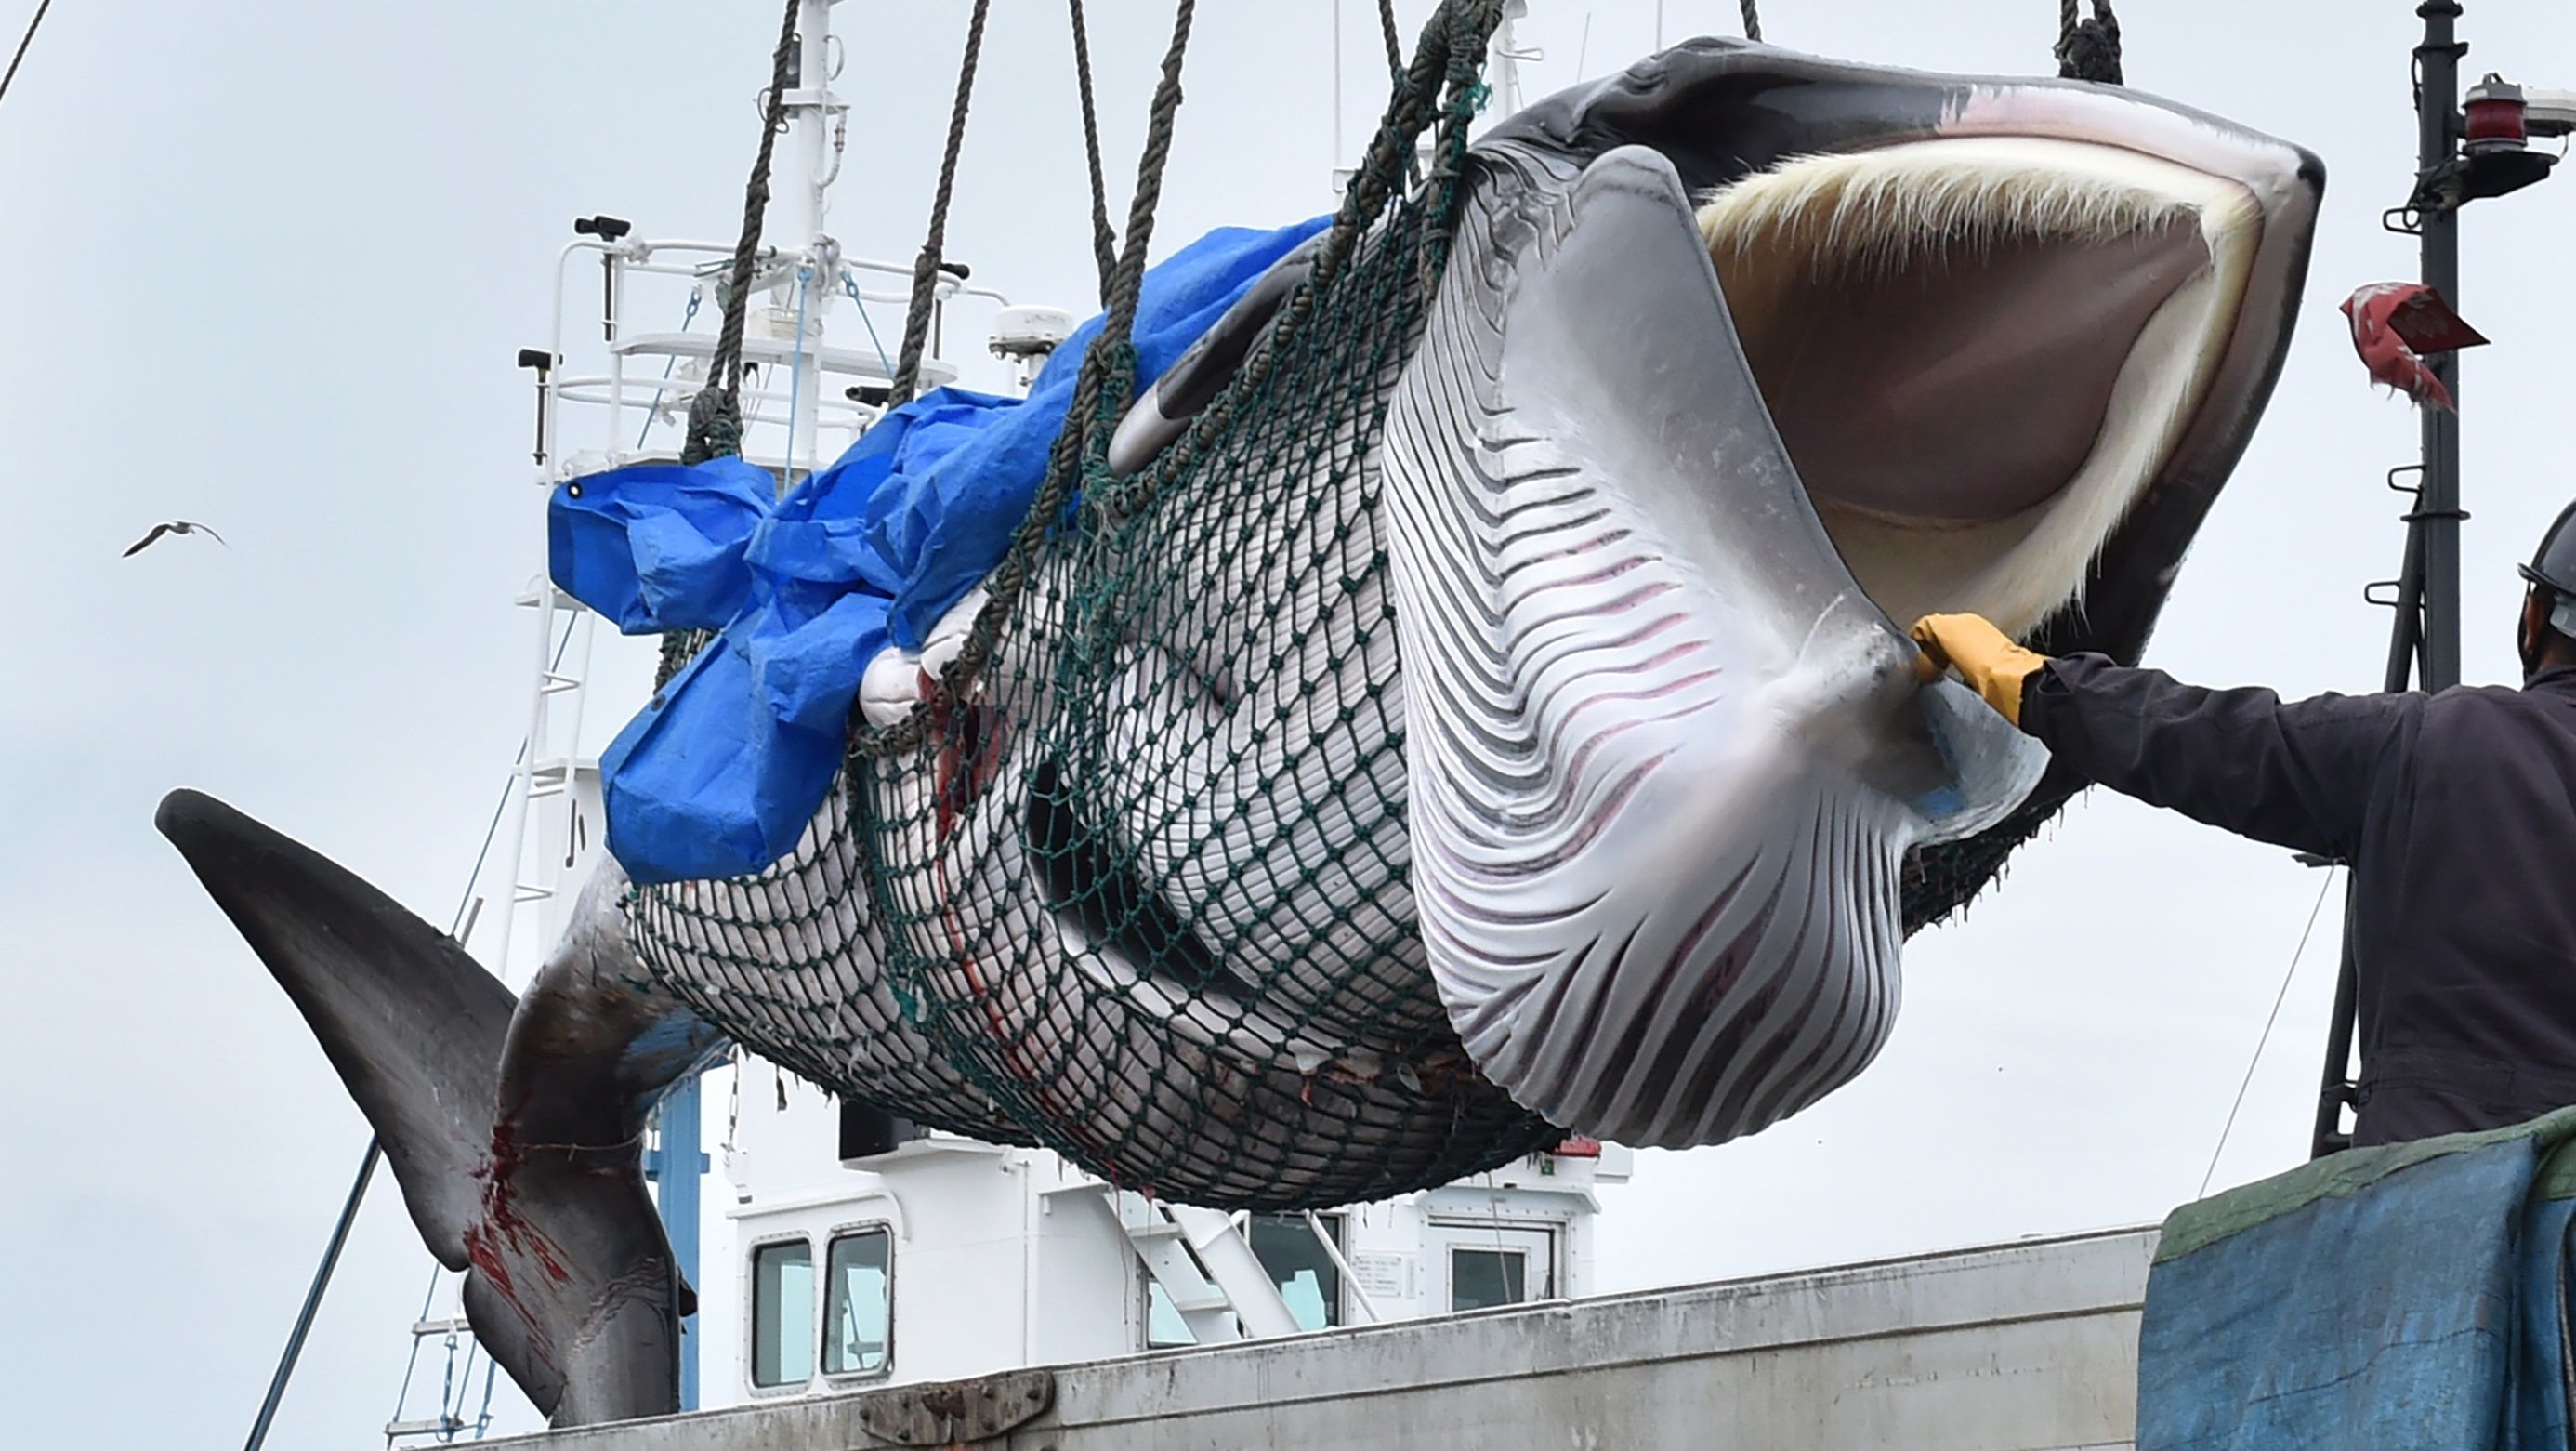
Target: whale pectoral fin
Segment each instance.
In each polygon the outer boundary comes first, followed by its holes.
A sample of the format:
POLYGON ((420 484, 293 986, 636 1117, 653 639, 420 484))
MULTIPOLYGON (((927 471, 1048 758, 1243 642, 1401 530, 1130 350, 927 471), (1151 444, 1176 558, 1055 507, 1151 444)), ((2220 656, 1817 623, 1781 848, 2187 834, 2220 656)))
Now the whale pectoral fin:
POLYGON ((450 1270, 467 1268, 466 1235, 481 1217, 480 1190, 472 1174, 483 1161, 514 996, 454 941, 337 864, 204 794, 181 789, 164 798, 155 820, 292 1000, 376 1133, 424 1244, 450 1270))
POLYGON ((464 1303, 479 1340, 557 1427, 676 1411, 678 1324, 687 1297, 638 1166, 643 1119, 659 1095, 721 1045, 714 1031, 650 987, 624 938, 613 867, 585 891, 565 940, 519 1000, 454 942, 330 860, 207 796, 180 790, 165 799, 156 819, 301 1012, 378 1136, 424 1242, 444 1265, 466 1272, 464 1303))
POLYGON ((1404 649, 1412 870, 1428 955, 1449 1018, 1480 1067, 1520 1103, 1571 1129, 1637 1145, 1680 1146, 1748 1134, 1812 1102, 1862 1070, 1886 1036, 1898 999, 1898 864, 1912 842, 1974 830, 2016 804, 2039 774, 2039 749, 1949 684, 1925 688, 1911 674, 1916 650, 1856 585, 1822 526, 1770 421, 1682 189, 1666 160, 1636 147, 1610 152, 1576 174, 1564 159, 1502 146, 1488 151, 1417 354, 1391 404, 1385 451, 1398 619, 1404 649))

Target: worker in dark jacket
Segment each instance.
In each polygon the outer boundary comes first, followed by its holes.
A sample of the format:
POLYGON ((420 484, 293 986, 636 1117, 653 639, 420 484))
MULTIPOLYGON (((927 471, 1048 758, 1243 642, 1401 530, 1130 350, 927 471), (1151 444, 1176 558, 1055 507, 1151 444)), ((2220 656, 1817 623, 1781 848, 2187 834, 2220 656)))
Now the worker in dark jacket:
POLYGON ((2049 660, 2021 648, 1977 615, 1929 615, 1913 628, 1930 670, 1947 667, 2087 780, 2257 840, 2350 862, 2361 1070, 2355 1143, 2369 1145, 2511 1124, 2576 1101, 2576 533, 2568 506, 2522 573, 2530 583, 2519 630, 2525 685, 2283 701, 2269 689, 2206 690, 2092 655, 2049 660))

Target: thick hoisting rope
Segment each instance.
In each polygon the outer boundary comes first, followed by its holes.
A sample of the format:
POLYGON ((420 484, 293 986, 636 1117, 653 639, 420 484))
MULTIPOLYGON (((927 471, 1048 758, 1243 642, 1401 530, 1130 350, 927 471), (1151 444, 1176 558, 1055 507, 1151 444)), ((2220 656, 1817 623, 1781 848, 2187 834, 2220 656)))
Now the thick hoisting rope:
MULTIPOLYGON (((1447 124, 1430 183, 1453 190, 1458 183, 1468 119, 1487 99, 1480 68, 1502 10, 1498 0, 1449 0, 1431 19, 1369 151, 1317 253, 1309 278, 1284 303, 1264 342, 1186 434, 1165 449, 1166 463, 1123 489, 1116 506, 1123 512, 1140 508, 1150 499, 1154 478, 1185 477, 1209 442, 1232 427, 1238 409, 1262 398, 1282 355, 1282 340, 1301 337, 1321 299, 1338 280, 1363 236, 1389 209, 1399 184, 1412 185, 1418 137, 1437 119, 1447 124)), ((1452 210, 1444 205, 1423 232, 1415 270, 1417 285, 1426 293, 1445 265, 1452 210)))
POLYGON ((1149 125, 1117 268, 1112 275, 1103 338, 1119 349, 1128 345, 1165 169, 1174 135, 1174 119, 1182 99, 1181 77, 1194 18, 1195 0, 1178 0, 1173 35, 1162 64, 1161 73, 1149 111, 1149 125))
POLYGON ((682 462, 693 465, 714 457, 739 455, 742 423, 738 395, 743 337, 764 215, 769 196, 769 175, 795 45, 799 0, 788 0, 773 58, 771 82, 763 109, 762 132, 746 191, 743 220, 728 279, 718 340, 710 360, 706 383, 692 400, 682 462))
POLYGON ((953 193, 956 170, 968 117, 990 0, 975 0, 965 41, 958 82, 926 236, 916 260, 895 377, 891 381, 887 403, 888 408, 908 402, 917 392, 920 366, 927 343, 934 296, 943 257, 945 227, 953 193))
MULTIPOLYGON (((1283 309, 1283 325, 1273 328, 1274 335, 1286 332, 1285 319, 1300 318, 1346 262, 1360 237, 1385 209, 1414 153, 1416 138, 1449 106, 1474 110, 1485 99, 1477 75, 1502 7, 1493 0, 1452 0, 1433 16, 1360 171, 1346 195, 1317 258, 1310 282, 1283 309)), ((1440 161, 1442 179, 1454 184, 1454 158, 1440 161)))
POLYGON ((893 754, 918 747, 931 723, 989 658, 1000 631, 1015 610, 1035 556, 1052 522, 1061 514, 1091 433, 1098 428, 1101 451, 1126 405, 1134 364, 1130 333, 1181 94, 1180 81, 1195 11, 1195 0, 1179 0, 1172 39, 1153 98, 1123 247, 1107 280, 1104 325, 1083 357, 1065 424, 1051 449, 1047 474, 1005 557, 987 579, 988 600, 958 657, 950 664, 931 704, 895 726, 875 732, 853 710, 852 749, 866 756, 893 754), (1114 362, 1121 383, 1113 402, 1104 408, 1104 387, 1114 362))
MULTIPOLYGON (((783 98, 796 45, 800 0, 786 0, 779 39, 773 52, 771 80, 762 109, 762 132, 746 189, 743 221, 723 291, 721 324, 704 383, 690 401, 681 463, 692 466, 716 457, 740 456, 743 422, 739 399, 743 339, 765 211, 770 197, 769 180, 775 140, 782 126, 783 98)), ((669 631, 661 637, 656 688, 669 683, 710 638, 706 631, 669 631)))
MULTIPOLYGON (((1378 11, 1381 24, 1381 33, 1390 74, 1391 85, 1400 91, 1406 82, 1407 70, 1403 54, 1401 38, 1392 0, 1379 0, 1378 11)), ((1409 154, 1405 161, 1404 184, 1409 187, 1420 180, 1415 157, 1409 154)))
MULTIPOLYGON (((2108 0, 2091 0, 2092 17, 2078 20, 2078 0, 2060 0, 2060 36, 2053 51, 2059 63, 2059 77, 2115 85, 2124 84, 2120 27, 2108 0)), ((1748 16, 1752 0, 1747 0, 1748 16)))
POLYGON ((1108 217, 1103 160, 1098 128, 1093 79, 1082 0, 1068 0, 1091 198, 1093 245, 1099 276, 1099 301, 1106 306, 1117 262, 1118 241, 1108 217))
POLYGON ((1758 9, 1757 0, 1740 0, 1740 9, 1743 32, 1746 39, 1759 43, 1763 41, 1763 34, 1758 9))
MULTIPOLYGON (((1195 0, 1179 0, 1172 41, 1152 103, 1130 216, 1101 329, 1082 361, 1066 422, 1051 451, 1046 475, 1006 554, 986 580, 987 600, 965 642, 921 707, 895 726, 874 729, 853 710, 850 748, 857 757, 883 757, 917 749, 981 671, 1018 606, 1049 532, 1061 521, 1078 477, 1100 497, 1115 488, 1120 511, 1140 507, 1152 496, 1150 479, 1113 482, 1106 465, 1107 444, 1130 399, 1135 358, 1129 337, 1171 140, 1195 0)), ((1302 330, 1321 292, 1337 278, 1363 233, 1383 215, 1414 157, 1415 140, 1446 109, 1463 137, 1464 116, 1484 99, 1478 76, 1483 55, 1501 13, 1497 0, 1450 0, 1432 18, 1364 162, 1319 249, 1309 280, 1284 304, 1263 345, 1184 437, 1168 446, 1156 476, 1184 476, 1204 441, 1230 426, 1239 399, 1260 396, 1278 351, 1273 344, 1302 330)), ((1445 258, 1445 234, 1430 238, 1422 262, 1432 277, 1445 258)), ((1435 179, 1454 184, 1456 158, 1447 158, 1435 179)))

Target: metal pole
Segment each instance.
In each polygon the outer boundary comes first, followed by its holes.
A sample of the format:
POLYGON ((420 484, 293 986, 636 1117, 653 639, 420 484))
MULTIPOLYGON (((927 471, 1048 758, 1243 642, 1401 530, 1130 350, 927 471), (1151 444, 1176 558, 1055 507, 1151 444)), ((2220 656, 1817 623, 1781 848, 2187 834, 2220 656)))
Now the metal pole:
MULTIPOLYGON (((702 1177, 708 1166, 701 1149, 702 1077, 694 1072, 667 1092, 658 1106, 659 1146, 647 1159, 647 1176, 656 1182, 658 1209, 673 1256, 676 1275, 694 1289, 698 1285, 702 1177)), ((699 1328, 696 1315, 681 1319, 679 1407, 684 1412, 699 1408, 699 1328)))
MULTIPOLYGON (((2460 678, 2459 509, 2459 420, 2456 412, 2420 407, 2422 463, 2414 507, 2406 516, 2408 529, 2383 688, 2394 693, 2416 684, 2429 693, 2456 685, 2460 678)), ((2458 0, 2423 0, 2416 9, 2424 24, 2424 38, 2415 51, 2420 177, 2452 161, 2458 142, 2458 62, 2466 47, 2456 40, 2455 23, 2462 11, 2458 0)), ((2330 1018, 2328 1047, 2312 1133, 2312 1157, 2347 1147, 2340 1116, 2353 1094, 2352 1052, 2358 1010, 2352 905, 2348 898, 2340 971, 2330 1018)), ((2421 280, 2456 309, 2460 300, 2457 208, 2433 204, 2420 212, 2421 280)), ((2457 350, 2428 358, 2430 369, 2459 400, 2457 350)))
POLYGON ((824 235, 828 202, 827 156, 832 117, 823 100, 830 88, 831 7, 837 0, 801 0, 796 85, 802 97, 788 112, 790 129, 795 133, 795 177, 787 191, 796 194, 801 204, 797 230, 807 244, 824 235))
POLYGON ((1337 169, 1343 160, 1343 99, 1342 14, 1343 0, 1332 0, 1331 8, 1332 80, 1331 103, 1331 148, 1328 165, 1337 169))
MULTIPOLYGON (((2435 693, 2460 682, 2459 578, 2459 421, 2456 412, 2422 407, 2423 474, 2418 504, 2423 540, 2424 623, 2422 687, 2435 693)), ((2419 50, 2419 164, 2427 171, 2450 161, 2458 141, 2458 61, 2465 48, 2455 41, 2454 22, 2462 10, 2456 0, 2424 0, 2417 8, 2425 23, 2424 41, 2419 50)), ((2428 208, 2421 217, 2422 280, 2456 310, 2460 306, 2457 211, 2452 207, 2428 208)), ((2460 358, 2456 350, 2430 358, 2430 367, 2458 403, 2460 358)))
POLYGON ((261 1451, 325 1292, 348 1237, 381 1154, 380 1141, 371 1137, 312 1283, 285 1346, 262 1405, 247 1439, 245 1451, 261 1451))
POLYGON ((2353 904, 2349 891, 2344 911, 2342 952, 2330 1018, 2328 1046, 2312 1129, 2311 1158, 2319 1158, 2350 1146, 2341 1126, 2341 1114, 2353 1095, 2351 1056, 2357 1010, 2357 978, 2353 947, 2353 904))
POLYGON ((2424 577, 2425 539, 2420 516, 2422 505, 2419 490, 2417 506, 2409 513, 2405 553, 2400 576, 2394 621, 2382 689, 2391 693, 2406 690, 2420 664, 2424 643, 2424 577))
POLYGON ((830 101, 831 9, 838 0, 801 0, 798 103, 787 112, 796 137, 793 190, 803 197, 797 240, 813 264, 813 276, 799 305, 800 331, 795 341, 803 386, 795 392, 788 430, 787 466, 781 480, 788 483, 820 467, 819 418, 821 397, 820 340, 837 288, 838 251, 826 231, 829 185, 836 178, 837 164, 830 162, 829 137, 836 121, 830 101))

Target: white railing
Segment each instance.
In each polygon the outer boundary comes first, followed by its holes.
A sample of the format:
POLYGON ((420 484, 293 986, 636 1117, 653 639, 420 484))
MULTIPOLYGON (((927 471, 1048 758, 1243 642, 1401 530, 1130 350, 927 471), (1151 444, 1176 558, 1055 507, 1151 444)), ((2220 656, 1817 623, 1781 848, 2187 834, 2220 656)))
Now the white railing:
MULTIPOLYGON (((689 402, 705 382, 733 252, 732 243, 655 238, 578 236, 560 251, 553 280, 551 331, 541 373, 535 481, 549 487, 581 475, 679 452, 689 402), (595 343, 583 343, 577 368, 568 332, 580 331, 568 300, 570 264, 576 256, 597 257, 604 269, 595 343), (687 301, 680 330, 638 331, 638 317, 652 307, 629 299, 660 282, 667 302, 687 301), (567 413, 580 420, 567 433, 567 413), (668 285, 685 281, 685 295, 668 285)), ((812 472, 841 450, 879 416, 894 365, 911 270, 909 264, 844 256, 827 240, 802 248, 763 247, 755 266, 743 358, 757 372, 737 391, 745 425, 744 456, 790 479, 812 472), (840 303, 898 310, 896 317, 862 316, 864 344, 825 345, 823 319, 840 303), (902 278, 903 290, 870 288, 861 278, 902 278)), ((933 289, 932 341, 918 381, 924 390, 957 380, 957 367, 939 357, 949 303, 963 296, 1007 307, 1006 295, 943 271, 933 289)))

